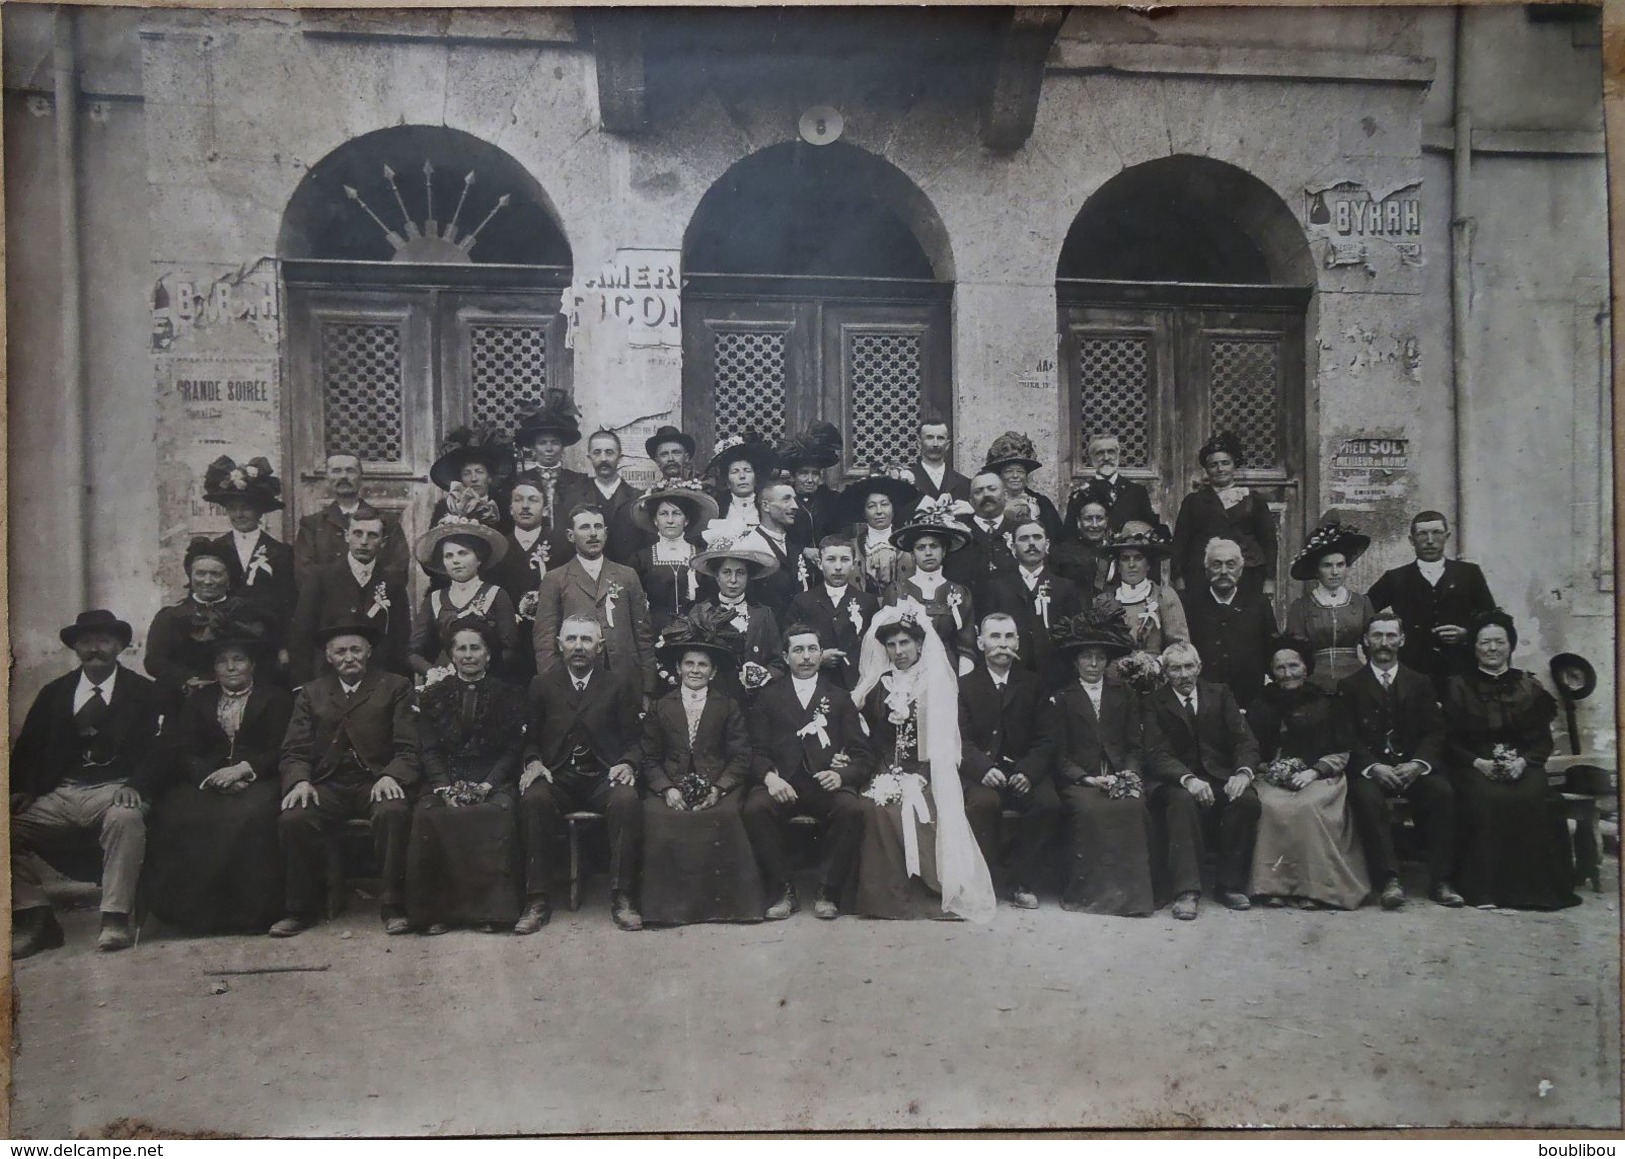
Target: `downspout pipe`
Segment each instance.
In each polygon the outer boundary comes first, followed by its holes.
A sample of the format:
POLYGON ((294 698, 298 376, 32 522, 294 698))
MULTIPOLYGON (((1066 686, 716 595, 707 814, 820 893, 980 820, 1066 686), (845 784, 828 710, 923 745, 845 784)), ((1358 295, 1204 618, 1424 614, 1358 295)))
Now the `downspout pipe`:
POLYGON ((1458 5, 1454 12, 1453 61, 1453 138, 1451 198, 1451 232, 1452 366, 1451 401, 1454 424, 1453 447, 1454 472, 1455 544, 1457 555, 1465 552, 1471 526, 1467 502, 1471 489, 1466 480, 1467 471, 1476 460, 1471 448, 1469 403, 1472 368, 1472 245, 1475 222, 1471 210, 1472 118, 1467 96, 1466 73, 1466 9, 1458 5))
POLYGON ((90 606, 89 561, 89 457, 87 453, 89 401, 84 360, 82 266, 79 202, 78 92, 79 88, 75 9, 64 4, 55 10, 53 49, 54 106, 61 275, 61 372, 66 401, 61 445, 68 493, 65 515, 64 541, 68 544, 65 592, 79 610, 90 606))

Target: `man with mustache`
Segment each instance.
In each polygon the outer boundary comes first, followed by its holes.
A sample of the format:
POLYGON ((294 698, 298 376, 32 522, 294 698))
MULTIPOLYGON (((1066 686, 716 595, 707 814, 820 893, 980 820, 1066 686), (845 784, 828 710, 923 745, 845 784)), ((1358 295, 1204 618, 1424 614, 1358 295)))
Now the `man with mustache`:
POLYGON ((1244 711, 1264 688, 1270 642, 1279 634, 1273 608, 1265 595, 1245 591, 1241 586, 1244 569, 1243 549, 1233 541, 1215 538, 1206 545, 1204 556, 1207 582, 1198 589, 1188 588, 1180 594, 1190 635, 1210 681, 1227 685, 1244 711))
POLYGON ((1033 517, 1018 524, 1012 539, 1017 566, 1013 573, 993 576, 988 582, 986 608, 1009 616, 1018 625, 1021 665, 1038 675, 1047 690, 1066 680, 1068 674, 1050 664, 1051 626, 1084 610, 1082 593, 1074 582, 1057 574, 1047 564, 1050 540, 1042 523, 1033 517))
POLYGON ((963 549, 952 554, 944 566, 944 573, 949 579, 968 587, 977 608, 989 607, 990 582, 996 575, 1013 573, 1016 568, 1014 540, 1017 522, 1006 515, 1006 498, 1003 481, 996 472, 983 470, 970 480, 970 502, 974 511, 970 517, 960 517, 971 533, 970 543, 963 549))
POLYGON ((316 639, 322 625, 357 620, 369 621, 376 633, 371 663, 376 667, 403 675, 409 674, 411 610, 403 578, 387 570, 381 557, 390 532, 382 515, 364 503, 346 518, 346 553, 341 559, 305 574, 301 579, 300 596, 289 631, 290 678, 296 687, 328 671, 325 655, 316 639))
POLYGON ((1082 508, 1092 495, 1098 495, 1106 504, 1108 520, 1113 533, 1118 532, 1131 520, 1155 525, 1159 522, 1146 487, 1120 474, 1121 444, 1117 435, 1100 431, 1088 443, 1088 457, 1096 473, 1075 487, 1069 500, 1063 523, 1068 535, 1077 537, 1082 508))
MULTIPOLYGON (((301 589, 315 570, 343 561, 348 551, 349 517, 367 505, 361 494, 363 471, 359 457, 348 454, 333 454, 326 461, 327 488, 332 501, 328 506, 301 519, 293 545, 296 576, 301 589)), ((391 520, 386 520, 377 553, 379 565, 390 580, 405 583, 410 553, 400 528, 391 520)))
POLYGON ((649 542, 648 536, 632 521, 632 512, 643 491, 625 482, 618 473, 623 453, 618 434, 609 430, 599 430, 588 438, 587 455, 592 472, 589 482, 579 489, 578 500, 594 503, 603 510, 608 526, 605 556, 614 562, 630 566, 637 551, 649 542))
POLYGON ((1430 677, 1440 697, 1449 678, 1473 667, 1466 626, 1498 606, 1478 565, 1444 556, 1452 532, 1446 515, 1436 511, 1422 511, 1412 518, 1409 536, 1416 557, 1413 563, 1385 571, 1368 593, 1373 609, 1393 611, 1406 627, 1400 658, 1407 668, 1430 677))

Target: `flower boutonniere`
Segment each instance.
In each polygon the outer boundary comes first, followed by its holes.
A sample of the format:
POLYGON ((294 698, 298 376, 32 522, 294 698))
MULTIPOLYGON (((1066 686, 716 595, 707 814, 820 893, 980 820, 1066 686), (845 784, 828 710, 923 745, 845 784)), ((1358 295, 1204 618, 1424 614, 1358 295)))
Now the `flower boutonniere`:
POLYGON ((370 619, 379 614, 387 614, 391 606, 391 601, 388 594, 386 582, 378 582, 374 587, 372 593, 372 603, 365 615, 370 619))
POLYGON ((1050 628, 1049 610, 1051 599, 1050 593, 1051 584, 1047 578, 1038 584, 1034 594, 1034 612, 1040 616, 1046 629, 1050 628))
POLYGON ((532 622, 535 620, 539 603, 539 591, 533 590, 523 594, 516 609, 516 619, 532 622))
POLYGON ((742 602, 735 606, 729 622, 742 633, 748 630, 750 619, 748 606, 742 602))
POLYGON ((273 569, 269 560, 266 546, 263 542, 257 545, 249 560, 245 573, 245 586, 253 586, 257 575, 262 574, 268 577, 273 576, 273 569))
POLYGON ((620 583, 612 581, 609 585, 604 601, 605 621, 605 626, 611 628, 615 626, 614 610, 616 601, 623 593, 620 583))
POLYGON ((544 536, 538 539, 528 555, 529 566, 536 572, 538 580, 545 577, 550 559, 550 545, 544 536))
POLYGON ((964 602, 964 593, 957 587, 950 587, 947 596, 947 605, 951 612, 954 620, 956 630, 962 630, 964 626, 961 608, 964 602))
POLYGON ((740 679, 743 687, 747 690, 754 690, 762 687, 773 679, 771 670, 754 661, 747 661, 742 665, 740 679))
POLYGON ((801 737, 816 736, 820 747, 829 748, 830 740, 828 732, 830 702, 827 696, 821 699, 810 722, 797 731, 796 736, 801 737))
POLYGON ((856 600, 852 598, 848 604, 848 617, 855 631, 859 633, 863 632, 863 613, 856 600))

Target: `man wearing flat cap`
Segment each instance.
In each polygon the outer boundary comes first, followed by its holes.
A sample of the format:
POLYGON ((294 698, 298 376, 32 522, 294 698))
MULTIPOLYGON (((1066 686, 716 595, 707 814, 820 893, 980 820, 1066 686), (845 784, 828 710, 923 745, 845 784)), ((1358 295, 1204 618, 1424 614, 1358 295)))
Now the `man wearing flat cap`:
POLYGON ((316 635, 331 671, 299 689, 280 758, 283 798, 278 830, 286 858, 286 915, 268 931, 276 937, 293 937, 314 923, 321 909, 326 833, 331 826, 351 817, 369 816, 377 861, 381 868, 381 905, 386 934, 404 934, 409 928, 404 909, 406 855, 410 816, 407 793, 420 779, 419 741, 413 710, 413 683, 404 677, 372 668, 371 659, 378 631, 370 621, 361 619, 326 625, 316 635))
POLYGON ((132 641, 132 627, 107 610, 84 611, 58 635, 78 655, 79 667, 43 687, 31 706, 11 754, 11 795, 13 959, 63 945, 64 936, 39 881, 33 853, 99 839, 102 852, 101 928, 97 945, 103 951, 121 950, 133 944, 129 920, 145 854, 148 768, 159 729, 155 683, 118 663, 118 656, 132 641))

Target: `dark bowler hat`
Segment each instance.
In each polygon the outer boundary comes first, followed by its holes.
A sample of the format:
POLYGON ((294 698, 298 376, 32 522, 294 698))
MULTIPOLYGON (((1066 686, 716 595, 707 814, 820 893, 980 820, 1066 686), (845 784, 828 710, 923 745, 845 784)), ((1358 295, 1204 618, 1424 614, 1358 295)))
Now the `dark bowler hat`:
POLYGON ((74 623, 59 630, 59 636, 63 644, 71 648, 82 635, 91 632, 106 632, 121 640, 124 647, 128 647, 133 638, 133 631, 130 624, 116 617, 114 613, 105 609, 95 609, 79 613, 74 623))
POLYGON ((660 427, 644 444, 647 458, 654 459, 660 446, 667 443, 677 443, 683 447, 692 458, 696 450, 696 440, 678 428, 668 424, 660 427))
POLYGON ((347 635, 359 635, 372 644, 377 644, 379 636, 379 631, 376 625, 363 618, 341 620, 318 629, 314 634, 315 643, 320 647, 336 637, 347 635))
POLYGON ((1549 663, 1551 677, 1560 694, 1572 700, 1587 699, 1597 688, 1597 677, 1595 669, 1590 662, 1578 654, 1565 652, 1553 656, 1549 663))

